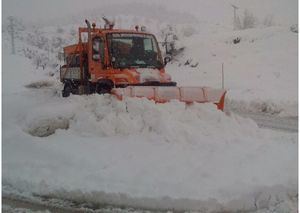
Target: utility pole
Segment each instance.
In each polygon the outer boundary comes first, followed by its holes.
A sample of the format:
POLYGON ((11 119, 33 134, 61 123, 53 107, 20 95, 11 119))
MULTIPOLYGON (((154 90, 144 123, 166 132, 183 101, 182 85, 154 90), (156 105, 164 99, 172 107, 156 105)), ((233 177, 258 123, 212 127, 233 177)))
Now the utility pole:
POLYGON ((11 15, 9 18, 8 16, 8 21, 9 19, 10 23, 8 27, 8 31, 11 35, 11 45, 12 53, 14 56, 15 52, 15 48, 14 33, 15 33, 14 30, 14 25, 15 27, 14 20, 14 19, 11 15))

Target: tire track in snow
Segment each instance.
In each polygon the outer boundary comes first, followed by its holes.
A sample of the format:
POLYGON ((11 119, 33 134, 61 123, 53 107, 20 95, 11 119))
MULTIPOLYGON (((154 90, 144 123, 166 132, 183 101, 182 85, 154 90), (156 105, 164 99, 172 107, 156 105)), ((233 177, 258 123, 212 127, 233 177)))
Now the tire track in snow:
POLYGON ((53 212, 58 213, 77 213, 75 212, 82 213, 148 213, 157 212, 155 213, 163 212, 167 212, 165 211, 155 210, 155 211, 139 209, 135 209, 130 207, 107 205, 102 204, 104 206, 99 205, 95 208, 91 207, 85 207, 82 205, 89 205, 89 203, 82 203, 72 202, 72 206, 69 206, 70 202, 68 199, 67 201, 60 199, 54 199, 59 203, 55 204, 50 198, 41 197, 37 196, 35 198, 39 199, 43 199, 43 201, 36 201, 32 199, 21 198, 17 196, 2 196, 2 212, 6 213, 21 212, 30 212, 49 213, 53 212), (65 202, 69 202, 64 205, 65 202))
POLYGON ((242 117, 246 118, 250 118, 254 120, 260 128, 266 128, 281 131, 296 133, 298 132, 298 117, 281 117, 273 115, 264 114, 264 113, 245 112, 241 112, 233 111, 233 112, 242 117))

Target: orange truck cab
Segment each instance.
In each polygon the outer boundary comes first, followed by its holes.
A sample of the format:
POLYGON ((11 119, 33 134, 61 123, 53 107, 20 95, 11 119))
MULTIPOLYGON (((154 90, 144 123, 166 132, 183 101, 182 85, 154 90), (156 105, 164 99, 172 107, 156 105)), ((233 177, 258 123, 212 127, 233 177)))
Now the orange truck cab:
POLYGON ((134 30, 127 30, 113 29, 113 25, 108 25, 104 28, 96 28, 95 24, 91 25, 86 19, 87 28, 79 28, 79 40, 78 44, 71 45, 64 48, 65 63, 60 70, 60 79, 64 84, 64 88, 62 92, 63 98, 72 94, 110 93, 113 88, 132 86, 176 86, 176 83, 171 81, 170 75, 166 73, 164 67, 165 65, 156 39, 154 35, 144 31, 134 30), (84 34, 87 34, 87 41, 83 41, 84 34))

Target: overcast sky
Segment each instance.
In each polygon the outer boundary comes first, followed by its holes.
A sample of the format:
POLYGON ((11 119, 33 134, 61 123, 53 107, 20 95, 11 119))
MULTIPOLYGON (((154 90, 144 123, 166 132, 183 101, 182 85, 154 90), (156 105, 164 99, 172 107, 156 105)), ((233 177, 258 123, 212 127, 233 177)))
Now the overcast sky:
MULTIPOLYGON (((46 21, 50 19, 58 18, 62 17, 66 17, 70 15, 75 15, 80 12, 90 9, 97 8, 97 9, 107 5, 118 4, 118 5, 122 4, 138 2, 150 4, 154 4, 169 8, 169 9, 178 11, 183 12, 188 12, 189 8, 184 10, 186 3, 181 0, 121 0, 3 0, 2 9, 2 14, 4 19, 9 16, 16 16, 20 18, 25 22, 37 22, 46 21)), ((189 5, 193 5, 197 4, 197 0, 189 0, 189 5)))
POLYGON ((240 13, 246 8, 264 15, 270 14, 280 19, 294 20, 298 20, 297 15, 298 9, 297 0, 213 0, 146 0, 2 0, 2 15, 4 19, 11 15, 21 17, 25 22, 32 21, 43 21, 55 18, 65 17, 69 15, 75 15, 77 12, 94 8, 101 8, 101 5, 107 5, 116 3, 123 4, 129 2, 143 2, 149 4, 153 3, 165 6, 172 10, 177 10, 181 12, 188 12, 194 15, 201 13, 203 18, 203 13, 207 13, 208 16, 214 17, 214 13, 220 17, 220 13, 224 13, 224 15, 232 14, 232 9, 230 4, 233 3, 241 7, 240 13), (226 11, 223 11, 225 7, 226 11))
MULTIPOLYGON (((76 12, 88 9, 95 7, 99 7, 104 4, 107 4, 111 2, 119 2, 116 0, 3 0, 2 10, 3 14, 3 19, 10 15, 15 16, 21 17, 25 21, 31 21, 40 20, 42 21, 58 17, 63 17, 67 15, 76 14, 76 12)), ((122 2, 130 2, 133 0, 122 0, 122 2)))

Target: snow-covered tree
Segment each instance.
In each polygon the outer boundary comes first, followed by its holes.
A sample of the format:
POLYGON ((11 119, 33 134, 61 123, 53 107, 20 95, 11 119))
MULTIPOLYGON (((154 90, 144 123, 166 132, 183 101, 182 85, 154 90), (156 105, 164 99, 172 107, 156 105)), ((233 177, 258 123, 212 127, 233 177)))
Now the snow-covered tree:
POLYGON ((243 24, 243 29, 254 28, 255 24, 255 18, 252 13, 248 10, 247 9, 244 11, 243 24))

